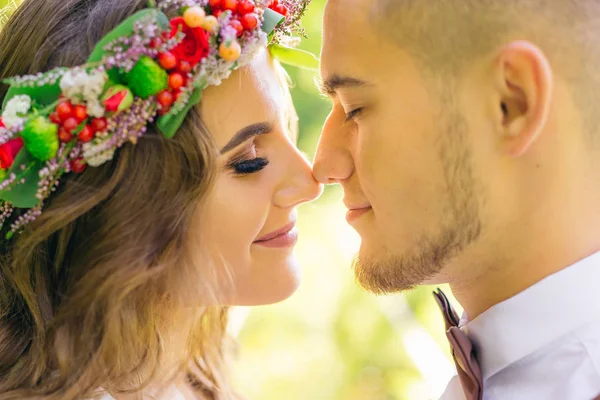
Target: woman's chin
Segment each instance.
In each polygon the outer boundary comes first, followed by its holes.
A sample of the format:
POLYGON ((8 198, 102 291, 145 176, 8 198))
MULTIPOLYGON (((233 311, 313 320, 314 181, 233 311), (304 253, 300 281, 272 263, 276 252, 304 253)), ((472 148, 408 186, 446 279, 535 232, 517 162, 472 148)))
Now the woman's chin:
POLYGON ((269 266, 269 268, 259 268, 261 273, 256 272, 252 277, 248 277, 242 282, 238 284, 236 292, 232 297, 231 305, 244 306, 253 306, 273 304, 286 300, 296 292, 300 285, 302 277, 302 271, 299 264, 295 258, 287 259, 285 265, 269 266))

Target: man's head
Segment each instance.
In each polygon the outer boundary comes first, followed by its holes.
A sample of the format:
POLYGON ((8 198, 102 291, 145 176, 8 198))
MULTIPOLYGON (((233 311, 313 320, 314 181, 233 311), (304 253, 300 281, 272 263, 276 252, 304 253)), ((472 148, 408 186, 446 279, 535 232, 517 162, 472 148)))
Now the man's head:
POLYGON ((349 221, 362 236, 362 244, 355 271, 360 282, 375 293, 407 289, 421 283, 473 279, 524 251, 522 243, 549 226, 548 216, 561 208, 578 208, 563 193, 581 190, 581 173, 590 164, 589 149, 593 146, 596 122, 593 110, 600 99, 600 77, 594 73, 600 66, 600 7, 595 0, 514 0, 503 2, 487 0, 329 0, 325 13, 322 67, 323 90, 333 99, 333 110, 326 121, 315 161, 315 174, 322 183, 342 183, 349 221))

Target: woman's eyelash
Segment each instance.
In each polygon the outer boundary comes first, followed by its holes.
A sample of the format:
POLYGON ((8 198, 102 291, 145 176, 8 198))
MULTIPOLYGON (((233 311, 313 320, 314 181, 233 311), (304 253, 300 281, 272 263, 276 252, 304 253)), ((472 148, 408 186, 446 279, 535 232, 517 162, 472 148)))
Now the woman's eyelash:
POLYGON ((235 161, 230 164, 230 167, 233 168, 235 174, 241 175, 245 175, 254 173, 260 171, 268 166, 269 162, 266 158, 258 157, 257 158, 246 160, 235 161))
POLYGON ((347 122, 359 115, 362 110, 362 108, 358 108, 346 114, 346 117, 345 122, 347 122))

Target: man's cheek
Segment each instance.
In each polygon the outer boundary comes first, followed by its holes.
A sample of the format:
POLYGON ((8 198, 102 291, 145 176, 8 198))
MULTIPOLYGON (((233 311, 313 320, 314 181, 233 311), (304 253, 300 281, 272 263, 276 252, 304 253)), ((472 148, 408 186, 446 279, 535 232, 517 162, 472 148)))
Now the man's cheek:
POLYGON ((355 162, 358 170, 362 171, 363 174, 367 176, 372 176, 383 172, 383 167, 386 165, 384 160, 387 156, 384 149, 377 136, 367 133, 360 132, 361 139, 357 141, 356 158, 355 162))

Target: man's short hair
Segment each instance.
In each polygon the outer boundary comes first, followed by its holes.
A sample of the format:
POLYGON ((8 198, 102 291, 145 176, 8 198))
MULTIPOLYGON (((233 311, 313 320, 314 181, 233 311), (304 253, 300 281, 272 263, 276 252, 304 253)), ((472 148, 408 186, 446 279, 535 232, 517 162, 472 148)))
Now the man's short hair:
POLYGON ((491 54, 502 45, 514 40, 527 40, 538 46, 548 58, 555 73, 571 84, 576 100, 584 113, 594 114, 583 118, 592 124, 595 131, 600 119, 596 116, 600 98, 600 0, 375 0, 370 17, 378 33, 391 39, 421 62, 426 69, 446 78, 459 72, 476 57, 491 54))

